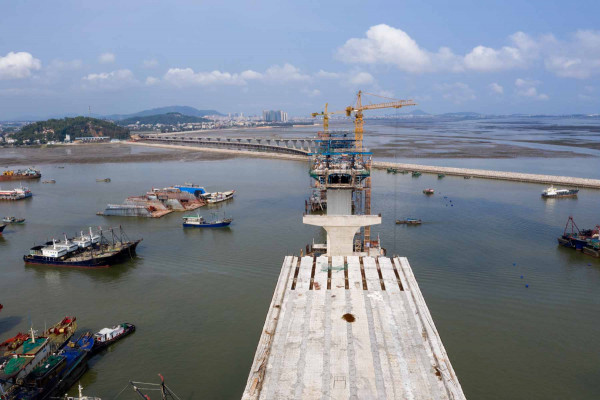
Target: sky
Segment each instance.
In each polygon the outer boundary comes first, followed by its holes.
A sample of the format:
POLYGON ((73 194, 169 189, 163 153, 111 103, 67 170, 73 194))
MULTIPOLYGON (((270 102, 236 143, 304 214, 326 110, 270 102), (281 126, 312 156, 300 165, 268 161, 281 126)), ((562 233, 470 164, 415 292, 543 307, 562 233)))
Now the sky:
MULTIPOLYGON (((307 116, 329 104, 329 110, 340 110, 353 103, 358 90, 391 98, 415 100, 418 109, 431 113, 471 111, 489 114, 545 114, 600 113, 600 2, 589 0, 558 1, 552 0, 454 1, 440 0, 350 1, 293 1, 103 0, 7 0, 0 2, 0 120, 75 114, 125 114, 156 107, 178 105, 251 115, 266 109, 283 109, 293 116, 307 116)), ((368 95, 366 102, 379 102, 387 100, 368 95)))

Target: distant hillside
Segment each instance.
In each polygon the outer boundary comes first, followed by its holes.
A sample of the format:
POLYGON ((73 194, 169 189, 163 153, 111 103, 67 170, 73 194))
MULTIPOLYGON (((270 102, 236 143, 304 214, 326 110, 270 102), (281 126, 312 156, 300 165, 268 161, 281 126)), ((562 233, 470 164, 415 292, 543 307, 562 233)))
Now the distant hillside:
POLYGON ((205 118, 193 116, 186 115, 176 112, 168 112, 170 113, 163 114, 144 116, 138 116, 132 117, 117 121, 117 124, 122 125, 137 124, 135 123, 144 124, 153 124, 176 125, 180 123, 193 123, 210 122, 210 120, 205 118))
POLYGON ((106 136, 118 139, 129 139, 129 130, 111 122, 93 118, 79 116, 74 118, 55 119, 51 119, 26 125, 14 134, 13 138, 19 142, 23 142, 27 140, 33 141, 38 140, 42 143, 50 141, 63 141, 68 133, 73 140, 75 137, 90 136, 106 136))
POLYGON ((166 107, 156 108, 142 111, 130 114, 119 114, 109 115, 103 116, 104 119, 117 120, 122 120, 135 117, 142 117, 158 115, 162 114, 175 113, 179 113, 183 115, 197 117, 204 117, 208 115, 224 115, 215 110, 199 110, 195 108, 187 106, 168 106, 166 107))

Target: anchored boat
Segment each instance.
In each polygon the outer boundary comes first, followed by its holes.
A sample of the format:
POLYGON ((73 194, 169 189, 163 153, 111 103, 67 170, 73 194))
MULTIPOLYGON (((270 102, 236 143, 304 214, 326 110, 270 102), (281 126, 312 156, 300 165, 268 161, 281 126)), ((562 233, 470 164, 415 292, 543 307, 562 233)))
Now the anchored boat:
POLYGON ((208 221, 198 214, 195 216, 187 216, 183 217, 183 227, 213 228, 222 227, 226 227, 230 225, 233 220, 232 218, 214 218, 212 221, 208 221))
POLYGON ((135 331, 135 325, 128 323, 121 323, 121 324, 114 326, 110 328, 103 328, 98 332, 93 335, 94 339, 94 344, 92 349, 92 353, 98 352, 104 349, 113 343, 121 339, 135 331))
POLYGON ((0 176, 0 181, 26 180, 33 179, 38 179, 42 177, 40 171, 32 168, 28 168, 24 170, 5 170, 0 176))
POLYGON ((203 197, 206 198, 207 202, 211 204, 213 204, 221 202, 232 199, 234 197, 235 191, 236 190, 230 190, 232 191, 219 192, 209 193, 204 195, 203 197))
POLYGON ((419 225, 422 223, 421 219, 409 218, 407 218, 403 220, 396 220, 396 224, 419 225))
POLYGON ((113 228, 108 230, 109 236, 102 230, 97 234, 93 233, 91 227, 87 236, 82 233, 79 237, 70 239, 65 236, 64 241, 57 242, 55 239, 42 245, 32 247, 28 255, 23 256, 25 264, 41 264, 54 266, 75 267, 90 267, 94 268, 107 267, 134 258, 136 254, 136 247, 143 239, 129 240, 120 226, 118 234, 113 228))
POLYGON ((575 249, 576 250, 581 251, 585 254, 600 258, 600 225, 596 225, 593 229, 586 229, 580 230, 571 216, 568 219, 562 236, 558 237, 558 243, 562 246, 575 249))
POLYGON ((424 189, 423 192, 424 194, 429 195, 433 195, 434 193, 434 189, 428 188, 429 189, 424 189))
POLYGON ((544 198, 548 198, 569 197, 576 197, 579 191, 578 189, 558 189, 553 186, 550 186, 550 187, 543 191, 541 195, 544 198))
POLYGON ((1 236, 4 229, 5 229, 8 224, 0 224, 0 234, 1 236))
POLYGON ((12 216, 7 216, 2 219, 2 222, 7 223, 17 224, 21 224, 25 222, 25 219, 23 218, 19 218, 12 216))
POLYGON ((0 190, 0 200, 6 200, 13 201, 20 200, 28 198, 32 196, 32 192, 28 188, 24 187, 17 188, 8 190, 0 190))

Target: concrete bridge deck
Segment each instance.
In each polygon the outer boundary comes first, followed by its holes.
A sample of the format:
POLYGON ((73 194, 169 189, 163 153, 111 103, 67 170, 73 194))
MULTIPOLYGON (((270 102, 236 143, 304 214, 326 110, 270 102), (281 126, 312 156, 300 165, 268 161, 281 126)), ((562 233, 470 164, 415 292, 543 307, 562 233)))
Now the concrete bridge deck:
MULTIPOLYGON (((315 138, 272 138, 258 137, 252 138, 220 137, 209 137, 187 136, 181 134, 173 135, 163 134, 165 135, 142 135, 140 143, 171 145, 191 147, 197 148, 229 150, 255 152, 264 155, 272 154, 289 155, 306 157, 316 149, 317 142, 315 138)), ((399 170, 414 171, 433 174, 443 174, 451 176, 467 176, 476 178, 504 180, 531 183, 550 184, 582 188, 600 189, 600 180, 565 176, 549 175, 462 168, 433 166, 379 161, 373 161, 372 167, 378 169, 395 168, 399 170)))
POLYGON ((466 399, 406 258, 366 257, 298 257, 287 256, 284 262, 242 399, 466 399))

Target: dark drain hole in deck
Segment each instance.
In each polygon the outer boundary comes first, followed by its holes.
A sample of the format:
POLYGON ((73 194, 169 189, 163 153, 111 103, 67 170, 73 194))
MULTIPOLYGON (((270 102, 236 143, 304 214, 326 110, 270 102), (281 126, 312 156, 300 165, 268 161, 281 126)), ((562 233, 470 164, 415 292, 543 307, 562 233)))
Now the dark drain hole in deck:
POLYGON ((342 318, 343 319, 347 322, 351 323, 355 321, 356 319, 354 315, 349 313, 347 313, 343 315, 342 318))

